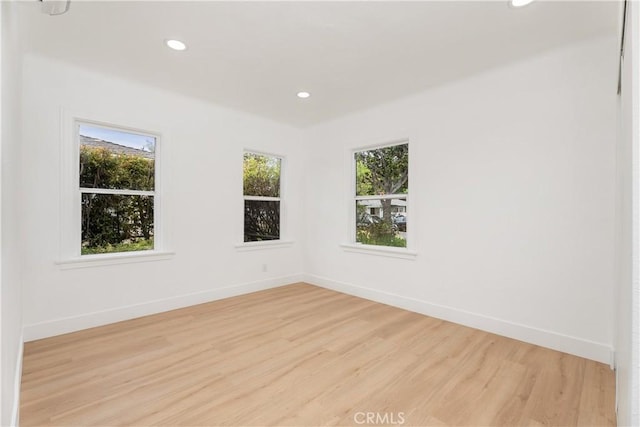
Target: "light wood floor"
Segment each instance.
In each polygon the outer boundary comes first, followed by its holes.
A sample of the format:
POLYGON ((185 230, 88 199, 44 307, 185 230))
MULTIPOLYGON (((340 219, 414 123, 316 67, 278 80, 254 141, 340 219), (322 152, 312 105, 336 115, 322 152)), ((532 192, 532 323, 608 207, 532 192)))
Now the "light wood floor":
POLYGON ((374 423, 417 425, 559 425, 615 425, 614 402, 614 376, 609 366, 305 284, 297 284, 33 342, 25 344, 20 419, 23 426, 44 425, 67 426, 110 425, 254 426, 271 425, 356 425, 367 420, 367 412, 379 413, 374 423))

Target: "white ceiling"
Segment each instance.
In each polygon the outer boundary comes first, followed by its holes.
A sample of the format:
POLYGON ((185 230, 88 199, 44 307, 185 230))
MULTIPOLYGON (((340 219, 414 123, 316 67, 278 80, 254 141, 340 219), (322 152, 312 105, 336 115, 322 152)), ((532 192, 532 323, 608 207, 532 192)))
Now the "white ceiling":
POLYGON ((297 126, 307 126, 469 75, 549 49, 601 34, 616 34, 619 11, 618 2, 537 2, 520 9, 509 8, 506 1, 438 2, 183 2, 97 2, 72 0, 70 12, 59 17, 42 14, 36 0, 22 3, 25 49, 89 68, 168 89, 297 126), (176 38, 188 43, 188 50, 181 52, 171 51, 163 44, 166 38, 176 38), (300 90, 311 91, 312 97, 303 101, 294 95, 300 90))

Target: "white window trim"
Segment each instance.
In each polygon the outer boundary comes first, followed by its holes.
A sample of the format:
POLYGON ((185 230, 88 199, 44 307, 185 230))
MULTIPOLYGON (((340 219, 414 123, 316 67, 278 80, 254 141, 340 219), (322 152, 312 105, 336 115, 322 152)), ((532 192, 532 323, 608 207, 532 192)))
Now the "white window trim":
POLYGON ((251 251, 256 250, 269 249, 288 248, 293 246, 294 242, 290 240, 283 240, 278 240, 263 241, 249 242, 244 242, 235 246, 238 251, 251 251))
MULTIPOLYGON (((156 196, 156 191, 138 190, 107 189, 96 188, 84 187, 78 187, 81 193, 103 194, 114 195, 143 195, 156 196)), ((155 219, 155 212, 154 217, 155 219)))
POLYGON ((349 252, 359 253, 372 255, 376 255, 394 258, 398 258, 412 260, 416 259, 418 252, 405 248, 381 246, 377 245, 368 245, 360 243, 344 243, 340 245, 344 251, 349 252))
POLYGON ((285 155, 246 148, 242 150, 242 164, 240 170, 240 183, 241 205, 239 211, 240 213, 238 242, 235 246, 238 251, 249 251, 265 249, 272 249, 290 247, 295 243, 288 238, 287 213, 285 198, 286 194, 286 174, 287 160, 285 155), (280 197, 254 196, 244 196, 244 189, 243 176, 244 154, 247 153, 270 157, 274 157, 280 159, 280 197), (280 234, 279 239, 271 240, 248 242, 244 242, 244 204, 245 200, 272 201, 278 201, 280 204, 280 224, 279 228, 280 234))
POLYGON ((407 205, 407 216, 410 218, 416 217, 413 212, 414 209, 410 190, 408 194, 402 194, 366 196, 356 196, 356 174, 355 153, 363 151, 372 150, 404 144, 408 144, 409 158, 409 182, 412 182, 412 176, 413 172, 410 139, 408 137, 379 144, 360 146, 356 148, 347 150, 347 165, 349 172, 348 174, 350 181, 349 191, 347 199, 349 215, 348 216, 348 236, 347 243, 340 244, 344 251, 395 258, 399 258, 412 260, 416 258, 418 254, 416 250, 415 239, 415 226, 409 227, 406 236, 407 247, 403 248, 377 245, 370 245, 356 242, 356 201, 361 200, 367 200, 391 198, 405 198, 407 205))
POLYGON ((158 132, 151 131, 128 125, 118 120, 108 122, 91 118, 86 115, 77 114, 61 109, 60 119, 61 123, 60 130, 61 153, 60 196, 61 217, 60 236, 60 255, 55 264, 63 269, 92 267, 105 265, 162 260, 172 258, 174 253, 168 250, 167 235, 164 225, 162 181, 162 153, 166 139, 158 132), (154 191, 88 189, 79 187, 79 124, 91 125, 115 130, 128 131, 156 138, 154 191), (81 255, 81 195, 84 192, 103 194, 154 195, 154 250, 137 251, 103 254, 81 255), (123 123, 117 125, 112 123, 123 123))
POLYGON ((354 201, 378 200, 391 199, 407 199, 409 195, 405 194, 381 194, 383 195, 363 196, 356 196, 354 197, 354 201))
POLYGON ((84 255, 80 257, 67 259, 55 262, 62 269, 70 269, 92 267, 121 264, 157 261, 171 259, 175 254, 174 252, 151 250, 145 251, 125 252, 101 254, 84 255))

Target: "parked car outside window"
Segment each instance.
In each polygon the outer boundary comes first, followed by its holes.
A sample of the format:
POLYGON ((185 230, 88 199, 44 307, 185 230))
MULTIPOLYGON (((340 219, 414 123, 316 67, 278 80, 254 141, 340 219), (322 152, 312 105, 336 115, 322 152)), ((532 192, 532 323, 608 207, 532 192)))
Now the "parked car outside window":
POLYGON ((406 214, 402 213, 398 213, 392 218, 393 222, 397 227, 398 230, 401 231, 406 232, 407 220, 407 218, 406 214))

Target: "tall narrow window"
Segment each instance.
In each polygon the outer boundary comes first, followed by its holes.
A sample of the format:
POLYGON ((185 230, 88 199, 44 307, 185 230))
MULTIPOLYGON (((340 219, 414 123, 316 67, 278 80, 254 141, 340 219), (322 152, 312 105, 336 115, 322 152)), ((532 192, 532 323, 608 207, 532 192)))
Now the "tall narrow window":
POLYGON ((244 207, 244 242, 280 240, 281 193, 280 184, 282 158, 257 153, 245 152, 243 162, 243 185, 244 207))
POLYGON ((81 218, 81 255, 154 250, 154 209, 156 172, 155 164, 156 136, 80 123, 78 127, 79 155, 79 183, 81 218))
POLYGON ((355 241, 362 244, 397 247, 407 247, 407 202, 409 185, 408 180, 408 168, 409 152, 407 143, 403 143, 384 147, 354 152, 355 184, 355 241))

